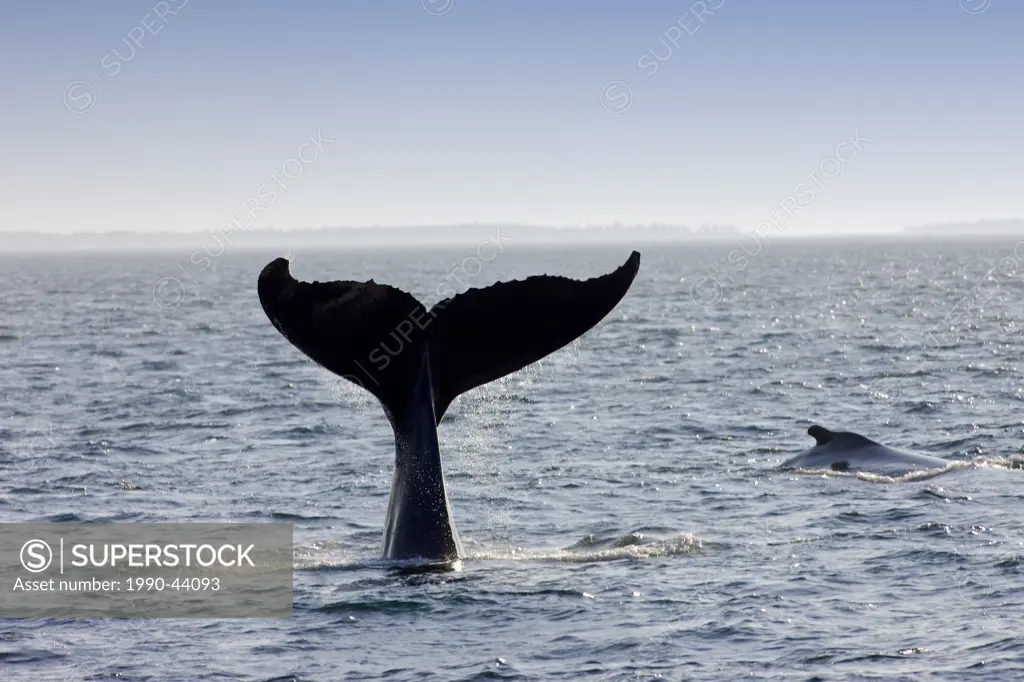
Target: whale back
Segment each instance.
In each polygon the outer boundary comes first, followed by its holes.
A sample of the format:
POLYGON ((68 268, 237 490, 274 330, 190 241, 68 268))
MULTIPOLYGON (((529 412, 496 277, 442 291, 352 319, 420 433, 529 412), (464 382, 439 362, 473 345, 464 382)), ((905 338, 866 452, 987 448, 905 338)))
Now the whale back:
POLYGON ((807 433, 815 439, 815 446, 782 463, 781 469, 831 469, 837 471, 867 471, 888 475, 900 475, 912 470, 945 468, 950 462, 939 458, 900 450, 886 446, 856 433, 832 431, 818 425, 812 425, 807 433))

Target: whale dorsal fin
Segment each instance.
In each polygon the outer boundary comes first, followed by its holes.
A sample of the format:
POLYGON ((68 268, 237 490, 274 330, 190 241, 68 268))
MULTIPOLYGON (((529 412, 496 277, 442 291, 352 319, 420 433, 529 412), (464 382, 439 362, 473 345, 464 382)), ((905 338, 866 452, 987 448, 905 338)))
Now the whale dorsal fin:
POLYGON ((817 446, 823 445, 834 442, 838 444, 841 443, 847 446, 853 446, 878 445, 877 442, 854 432, 833 432, 819 425, 814 425, 809 428, 807 434, 815 438, 817 446))
POLYGON ((817 445, 824 445, 831 441, 836 434, 821 426, 817 425, 813 425, 808 429, 807 433, 815 439, 817 445))

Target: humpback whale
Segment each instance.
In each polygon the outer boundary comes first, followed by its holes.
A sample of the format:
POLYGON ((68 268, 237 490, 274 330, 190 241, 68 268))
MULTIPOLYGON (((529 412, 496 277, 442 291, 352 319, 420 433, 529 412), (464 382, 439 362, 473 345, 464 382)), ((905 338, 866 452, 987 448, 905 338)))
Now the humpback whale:
POLYGON ((865 472, 897 477, 916 470, 942 469, 950 464, 950 460, 890 448, 853 432, 834 432, 814 424, 807 431, 816 441, 816 445, 780 465, 780 469, 831 469, 836 471, 865 472))
POLYGON ((258 295, 266 315, 284 337, 318 364, 369 391, 379 400, 392 427, 395 440, 395 464, 382 543, 384 559, 423 559, 437 563, 457 560, 463 554, 445 488, 436 428, 456 396, 516 371, 561 348, 591 329, 618 304, 630 287, 639 269, 640 254, 634 250, 626 262, 611 273, 585 280, 543 275, 466 291, 437 302, 429 310, 413 296, 397 288, 369 281, 298 282, 291 276, 287 259, 279 258, 268 264, 258 277, 258 295))

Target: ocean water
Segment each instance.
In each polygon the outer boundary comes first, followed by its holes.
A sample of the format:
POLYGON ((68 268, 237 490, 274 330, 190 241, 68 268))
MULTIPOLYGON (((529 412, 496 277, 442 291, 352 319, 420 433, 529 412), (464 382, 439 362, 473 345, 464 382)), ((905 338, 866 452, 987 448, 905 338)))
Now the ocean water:
MULTIPOLYGON (((392 435, 379 405, 367 394, 309 362, 269 325, 254 288, 260 268, 279 253, 228 250, 201 273, 185 253, 0 256, 0 519, 4 522, 287 522, 295 526, 294 616, 275 620, 0 620, 0 680, 30 680, 1012 680, 1024 677, 1021 555, 1024 551, 1022 446, 1024 246, 1010 242, 784 241, 758 246, 749 240, 639 246, 644 263, 629 295, 597 328, 543 362, 459 398, 439 430, 451 503, 467 555, 458 571, 409 575, 377 559, 393 460, 392 435), (805 430, 815 423, 961 462, 942 474, 902 479, 776 470, 778 463, 813 444, 805 430)), ((395 284, 427 301, 453 268, 466 287, 542 273, 587 277, 608 271, 627 259, 631 246, 542 247, 512 244, 475 261, 476 247, 416 250, 294 251, 292 273, 300 279, 368 279, 395 284)))

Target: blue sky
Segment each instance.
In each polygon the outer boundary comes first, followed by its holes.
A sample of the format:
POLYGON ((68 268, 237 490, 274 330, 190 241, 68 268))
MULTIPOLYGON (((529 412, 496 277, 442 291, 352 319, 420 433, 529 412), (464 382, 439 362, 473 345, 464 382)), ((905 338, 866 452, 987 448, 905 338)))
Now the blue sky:
POLYGON ((727 223, 751 230, 818 167, 831 174, 793 225, 792 232, 878 231, 927 222, 1024 217, 1022 103, 1024 4, 1007 0, 864 1, 854 2, 723 0, 664 2, 433 0, 306 2, 151 0, 145 2, 3 3, 0 74, 5 100, 0 173, 0 231, 158 230, 203 231, 215 229, 267 183, 284 182, 254 216, 258 226, 411 225, 490 221, 566 225, 594 223, 727 223), (838 144, 856 135, 866 140, 848 162, 828 166, 838 144))

